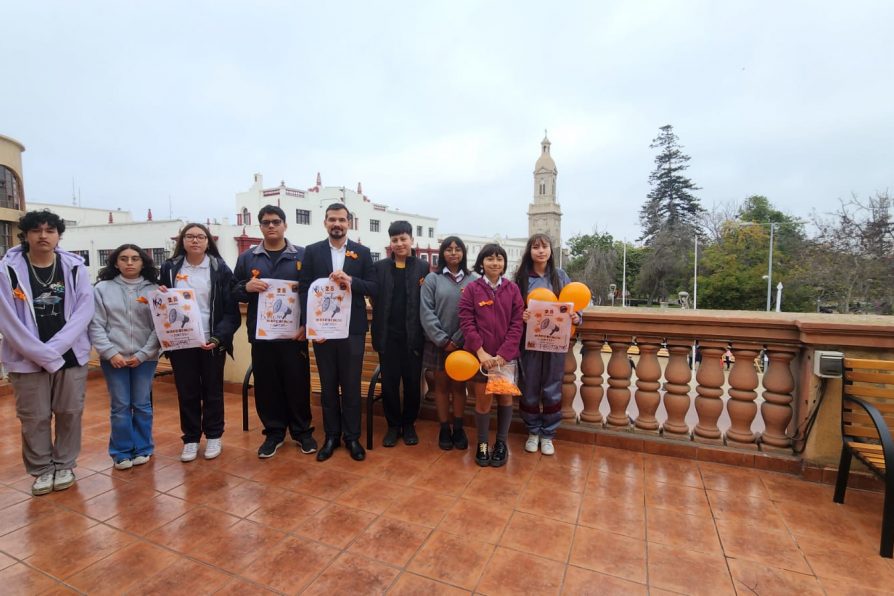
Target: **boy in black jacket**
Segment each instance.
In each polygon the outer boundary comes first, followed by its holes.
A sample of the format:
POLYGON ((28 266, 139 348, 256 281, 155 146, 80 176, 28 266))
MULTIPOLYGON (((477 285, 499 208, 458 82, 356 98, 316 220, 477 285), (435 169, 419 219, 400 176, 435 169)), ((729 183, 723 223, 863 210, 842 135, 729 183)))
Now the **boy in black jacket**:
POLYGON ((380 293, 373 301, 372 346, 378 352, 381 367, 383 404, 388 427, 382 443, 384 447, 393 447, 401 435, 406 445, 418 445, 418 436, 414 426, 420 407, 422 353, 424 336, 420 320, 420 290, 425 277, 429 272, 429 263, 412 256, 412 225, 406 221, 395 221, 389 227, 391 257, 374 263, 380 293), (403 404, 400 395, 401 380, 403 384, 403 404))

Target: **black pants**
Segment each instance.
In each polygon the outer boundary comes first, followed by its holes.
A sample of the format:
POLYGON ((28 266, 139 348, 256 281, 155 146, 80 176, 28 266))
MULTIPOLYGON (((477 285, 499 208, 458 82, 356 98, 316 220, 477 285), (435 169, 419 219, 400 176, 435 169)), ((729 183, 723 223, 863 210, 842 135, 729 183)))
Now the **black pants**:
POLYGON ((422 363, 421 354, 408 347, 406 341, 388 341, 386 345, 386 352, 379 352, 382 380, 382 397, 385 416, 389 427, 404 427, 414 424, 418 416, 421 398, 421 373, 422 363), (400 386, 403 382, 403 404, 401 404, 400 386))
POLYGON ((284 439, 287 431, 292 438, 296 440, 313 432, 310 404, 310 382, 308 346, 306 341, 265 342, 257 341, 252 343, 252 360, 256 409, 263 426, 265 435, 278 441, 284 439))
POLYGON ((168 351, 173 371, 178 398, 183 443, 198 443, 203 433, 207 439, 220 438, 224 431, 224 413, 223 376, 226 353, 215 350, 209 351, 198 348, 168 351))
POLYGON ((360 385, 365 345, 365 334, 351 335, 347 339, 330 340, 313 345, 321 383, 321 397, 325 434, 327 438, 339 439, 343 434, 345 441, 359 440, 361 421, 361 406, 360 385))

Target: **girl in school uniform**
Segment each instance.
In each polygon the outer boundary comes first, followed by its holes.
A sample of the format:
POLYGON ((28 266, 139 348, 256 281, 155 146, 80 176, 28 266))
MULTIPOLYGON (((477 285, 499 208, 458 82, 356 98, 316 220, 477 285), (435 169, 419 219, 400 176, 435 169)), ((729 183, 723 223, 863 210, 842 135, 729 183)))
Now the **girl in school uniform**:
POLYGON ((463 416, 466 399, 465 383, 452 380, 445 372, 445 358, 452 352, 462 348, 464 344, 458 316, 458 305, 464 289, 479 276, 468 270, 466 246, 458 236, 448 236, 440 245, 438 260, 441 271, 430 272, 426 277, 421 290, 420 317, 426 340, 423 351, 423 368, 434 372, 433 390, 440 426, 438 445, 443 450, 468 449, 468 439, 463 427, 463 416))
MULTIPOLYGON (((475 272, 482 276, 468 285, 463 293, 459 303, 459 319, 464 338, 464 348, 477 356, 484 370, 492 374, 502 367, 512 368, 519 355, 519 347, 522 336, 524 304, 518 286, 504 276, 508 260, 505 250, 497 244, 486 244, 479 253, 474 266, 475 272)), ((496 439, 491 449, 488 444, 490 413, 494 395, 485 393, 485 377, 479 374, 472 381, 475 386, 477 443, 476 458, 477 465, 499 467, 505 465, 509 454, 507 443, 512 414, 512 395, 497 394, 497 428, 496 439)))
POLYGON ((107 385, 111 405, 109 453, 116 469, 122 470, 147 463, 153 454, 154 444, 152 435, 153 411, 151 400, 151 389, 158 358, 159 344, 149 307, 148 293, 158 288, 157 270, 150 254, 134 244, 124 244, 110 254, 105 267, 100 270, 94 290, 95 302, 95 315, 89 327, 90 339, 101 359, 101 366, 107 385))
POLYGON ((241 322, 238 303, 232 295, 234 280, 233 273, 221 257, 213 237, 205 224, 189 223, 180 232, 172 257, 162 265, 161 280, 164 288, 192 289, 195 293, 201 315, 205 341, 204 346, 167 352, 173 368, 178 397, 183 446, 180 458, 184 463, 197 459, 201 436, 205 434, 206 442, 203 457, 212 460, 221 454, 225 422, 224 413, 223 379, 226 355, 233 353, 233 337, 241 322))
MULTIPOLYGON (((521 362, 522 395, 519 401, 520 414, 529 432, 525 445, 526 452, 537 453, 538 447, 543 455, 555 454, 554 438, 562 418, 561 407, 561 391, 565 354, 522 349, 521 362)), ((546 288, 558 296, 570 279, 564 271, 556 267, 553 256, 551 240, 546 234, 539 233, 532 236, 527 243, 523 257, 515 277, 516 283, 525 297, 535 288, 546 288)), ((571 317, 574 325, 580 323, 580 314, 575 312, 571 317)), ((523 315, 524 321, 528 322, 529 312, 526 308, 523 315)))

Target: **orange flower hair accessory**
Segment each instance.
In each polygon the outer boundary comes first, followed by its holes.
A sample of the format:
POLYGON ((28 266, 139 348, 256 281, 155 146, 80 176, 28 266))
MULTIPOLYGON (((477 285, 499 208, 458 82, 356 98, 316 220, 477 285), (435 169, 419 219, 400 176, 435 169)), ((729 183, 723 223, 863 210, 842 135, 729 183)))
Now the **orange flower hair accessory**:
POLYGON ((19 288, 18 287, 13 290, 13 293, 14 297, 22 301, 26 301, 26 296, 24 292, 19 288))
POLYGON ((348 250, 347 252, 346 250, 346 257, 348 257, 356 260, 357 259, 359 255, 356 252, 348 250))
POLYGON ((420 287, 423 286, 425 277, 420 277, 419 280, 419 285, 420 287))

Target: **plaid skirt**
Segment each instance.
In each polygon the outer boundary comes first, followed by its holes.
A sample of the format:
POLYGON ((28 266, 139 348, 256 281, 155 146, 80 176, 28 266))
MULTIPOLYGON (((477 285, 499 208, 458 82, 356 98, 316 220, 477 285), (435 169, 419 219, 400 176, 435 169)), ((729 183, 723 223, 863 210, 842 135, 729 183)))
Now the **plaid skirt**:
POLYGON ((444 363, 447 353, 442 350, 430 341, 426 341, 423 349, 422 368, 426 370, 439 371, 444 371, 444 363))

